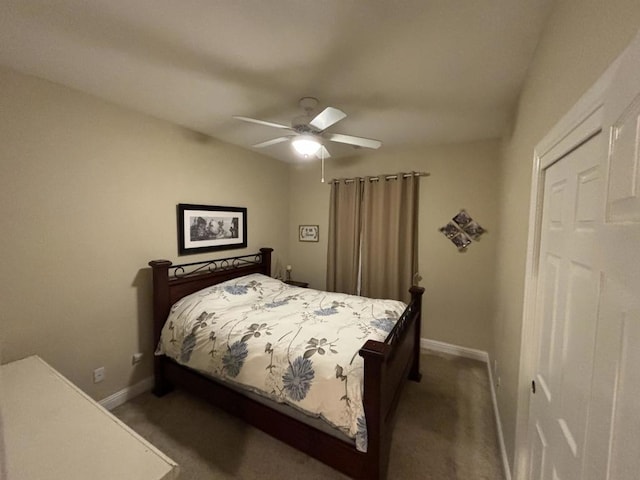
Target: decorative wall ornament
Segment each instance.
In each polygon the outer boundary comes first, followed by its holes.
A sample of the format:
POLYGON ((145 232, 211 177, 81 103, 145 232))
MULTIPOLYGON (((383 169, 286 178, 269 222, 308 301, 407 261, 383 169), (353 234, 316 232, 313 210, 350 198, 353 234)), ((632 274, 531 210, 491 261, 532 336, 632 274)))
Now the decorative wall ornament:
POLYGON ((451 221, 439 229, 458 249, 460 251, 465 251, 468 246, 472 243, 472 240, 478 241, 481 235, 487 231, 479 224, 479 223, 472 219, 468 213, 463 208, 459 213, 454 216, 451 221))

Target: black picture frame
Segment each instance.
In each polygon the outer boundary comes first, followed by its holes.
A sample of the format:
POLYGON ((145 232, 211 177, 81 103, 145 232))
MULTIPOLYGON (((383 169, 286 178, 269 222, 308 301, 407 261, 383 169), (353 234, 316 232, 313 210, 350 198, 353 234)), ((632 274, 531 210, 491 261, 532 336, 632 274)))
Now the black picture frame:
POLYGON ((185 255, 224 250, 247 248, 247 209, 243 207, 236 207, 190 204, 177 204, 178 255, 185 255))

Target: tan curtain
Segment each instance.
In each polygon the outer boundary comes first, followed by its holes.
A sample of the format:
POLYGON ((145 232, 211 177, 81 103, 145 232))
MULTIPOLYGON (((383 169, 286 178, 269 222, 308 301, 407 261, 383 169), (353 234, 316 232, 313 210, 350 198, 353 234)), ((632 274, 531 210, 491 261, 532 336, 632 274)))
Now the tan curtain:
POLYGON ((378 177, 378 181, 367 177, 363 183, 362 248, 361 295, 374 298, 391 298, 408 302, 410 298, 409 289, 413 283, 414 276, 417 272, 418 258, 418 226, 419 180, 418 176, 399 173, 395 178, 378 177))
POLYGON ((357 294, 358 287, 361 214, 362 184, 358 180, 349 182, 341 181, 331 183, 330 212, 328 242, 327 283, 327 290, 351 294, 357 294))

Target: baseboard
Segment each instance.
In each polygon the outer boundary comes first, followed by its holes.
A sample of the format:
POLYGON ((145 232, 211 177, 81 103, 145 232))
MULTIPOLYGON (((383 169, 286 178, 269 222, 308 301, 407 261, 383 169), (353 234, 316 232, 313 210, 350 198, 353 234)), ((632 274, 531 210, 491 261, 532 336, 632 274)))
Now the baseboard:
POLYGON ((511 472, 505 446, 504 439, 495 390, 495 385, 493 379, 489 354, 485 351, 460 346, 424 338, 421 338, 420 345, 422 349, 478 360, 486 363, 488 372, 491 393, 499 445, 500 452, 502 459, 505 480, 511 480, 511 472))
POLYGON ((127 401, 137 396, 150 390, 153 386, 154 381, 153 377, 149 377, 135 384, 121 390, 100 401, 99 404, 108 410, 111 410, 123 404, 127 401))
POLYGON ((421 338, 420 345, 422 349, 434 351, 477 360, 487 363, 489 363, 489 354, 485 351, 464 347, 443 342, 424 338, 421 338))
POLYGON ((508 456, 506 452, 502 427, 498 406, 496 393, 495 390, 495 384, 493 380, 492 370, 489 362, 487 362, 487 366, 490 384, 491 388, 491 392, 497 431, 498 435, 499 446, 501 453, 503 466, 504 470, 505 480, 511 480, 511 471, 508 456))

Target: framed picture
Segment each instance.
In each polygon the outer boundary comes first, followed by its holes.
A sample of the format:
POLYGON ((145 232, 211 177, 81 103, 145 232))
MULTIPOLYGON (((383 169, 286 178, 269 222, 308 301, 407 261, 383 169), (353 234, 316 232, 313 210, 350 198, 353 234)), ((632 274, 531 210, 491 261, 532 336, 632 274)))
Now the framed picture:
POLYGON ((319 242, 319 225, 299 225, 299 241, 304 242, 319 242))
POLYGON ((472 219, 465 210, 460 210, 460 211, 454 218, 453 216, 453 221, 457 223, 460 227, 465 227, 468 223, 472 221, 472 219))
POLYGON ((451 222, 448 223, 448 224, 441 228, 440 229, 441 232, 449 239, 453 237, 459 233, 459 228, 455 223, 451 222))
POLYGON ((467 235, 474 240, 478 241, 483 233, 485 233, 484 228, 478 224, 475 220, 471 220, 470 222, 465 225, 464 230, 467 235))
POLYGON ((460 232, 460 233, 456 235, 450 239, 456 246, 461 251, 465 250, 471 243, 471 239, 463 232, 460 232))
POLYGON ((177 209, 178 233, 178 245, 179 255, 185 255, 222 250, 247 248, 247 208, 185 204, 178 204, 177 209))

